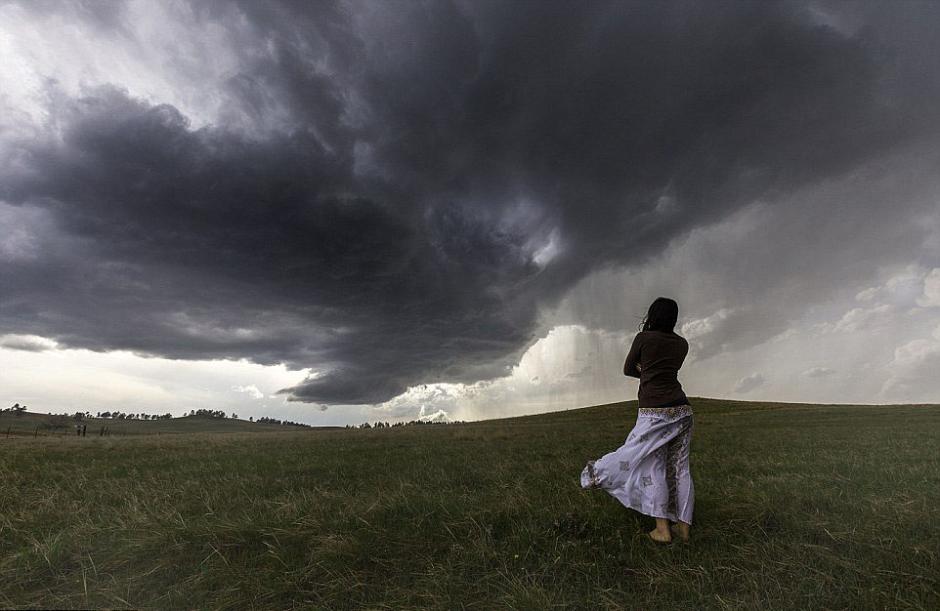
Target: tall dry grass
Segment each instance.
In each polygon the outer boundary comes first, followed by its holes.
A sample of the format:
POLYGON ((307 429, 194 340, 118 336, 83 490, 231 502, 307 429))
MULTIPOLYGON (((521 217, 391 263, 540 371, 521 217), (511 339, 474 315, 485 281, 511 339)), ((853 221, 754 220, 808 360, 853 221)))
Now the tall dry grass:
POLYGON ((626 609, 940 609, 940 408, 933 406, 850 407, 744 403, 696 399, 692 453, 696 500, 692 545, 655 546, 644 537, 651 524, 601 491, 581 491, 577 479, 584 462, 620 445, 635 420, 635 403, 480 423, 387 429, 88 438, 0 438, 0 607, 439 609, 626 609))

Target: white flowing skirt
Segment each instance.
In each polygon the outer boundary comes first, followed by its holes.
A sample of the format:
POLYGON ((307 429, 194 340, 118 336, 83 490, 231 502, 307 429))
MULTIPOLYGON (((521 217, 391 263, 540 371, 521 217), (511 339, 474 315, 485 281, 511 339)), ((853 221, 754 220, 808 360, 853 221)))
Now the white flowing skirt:
POLYGON ((690 443, 693 424, 692 410, 689 405, 664 408, 640 408, 635 425, 622 446, 596 460, 589 461, 580 478, 582 488, 602 488, 627 507, 650 516, 691 523, 694 503, 694 490, 689 464, 690 443))

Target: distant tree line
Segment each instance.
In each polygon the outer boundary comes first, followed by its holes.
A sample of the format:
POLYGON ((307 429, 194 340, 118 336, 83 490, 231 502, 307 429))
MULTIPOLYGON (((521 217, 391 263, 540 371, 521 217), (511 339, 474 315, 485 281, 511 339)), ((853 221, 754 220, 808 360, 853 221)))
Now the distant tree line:
MULTIPOLYGON (((225 412, 220 410, 199 409, 197 410, 191 410, 188 415, 191 416, 199 416, 213 418, 223 419, 228 417, 225 412)), ((237 417, 237 415, 233 414, 232 417, 237 417)))
POLYGON ((261 417, 253 422, 268 424, 284 425, 301 427, 312 428, 312 426, 307 424, 300 423, 287 420, 281 420, 273 418, 267 417, 261 417))
MULTIPOLYGON (((173 418, 170 413, 160 415, 143 413, 126 413, 118 411, 107 411, 103 412, 97 412, 94 417, 101 419, 128 420, 167 420, 173 418)), ((50 413, 51 416, 70 418, 76 421, 81 421, 92 418, 92 414, 88 411, 81 412, 77 411, 73 413, 64 412, 57 414, 50 413)), ((27 406, 17 403, 8 408, 0 409, 0 413, 5 412, 11 412, 18 416, 27 411, 27 406)))
POLYGON ((17 416, 21 415, 27 411, 27 406, 17 403, 10 407, 11 408, 0 409, 0 412, 8 411, 13 413, 17 416))
MULTIPOLYGON (((99 412, 95 415, 98 418, 120 420, 141 420, 145 421, 152 420, 167 420, 172 418, 172 414, 168 413, 161 415, 152 415, 144 413, 135 413, 129 414, 122 412, 115 411, 115 412, 106 411, 104 412, 99 412)), ((77 412, 72 416, 75 420, 83 420, 83 415, 77 412)), ((84 417, 90 417, 89 413, 85 412, 84 417)))
POLYGON ((401 422, 390 424, 387 422, 378 421, 373 424, 366 422, 359 425, 346 425, 346 429, 368 429, 391 428, 407 426, 426 425, 453 424, 462 424, 464 421, 446 421, 413 420, 405 422, 401 422))
MULTIPOLYGON (((37 426, 36 430, 43 429, 59 430, 67 428, 70 419, 80 422, 92 418, 91 412, 76 412, 70 414, 66 412, 58 413, 49 413, 47 419, 37 426)), ((119 411, 105 411, 96 413, 94 417, 100 419, 144 421, 169 420, 173 418, 173 414, 169 413, 160 415, 141 412, 137 413, 127 413, 119 411)), ((220 410, 198 409, 189 411, 188 416, 213 418, 215 419, 238 418, 238 414, 233 412, 230 416, 220 410)), ((314 428, 310 425, 288 420, 283 420, 267 417, 257 419, 258 423, 314 428)), ((0 409, 0 413, 5 412, 11 412, 18 416, 28 411, 26 406, 16 403, 12 407, 0 409)), ((110 434, 109 429, 103 427, 98 434, 102 435, 110 434)), ((81 425, 75 425, 77 430, 81 431, 80 435, 84 435, 85 431, 81 425)), ((252 416, 248 421, 255 422, 252 416)))

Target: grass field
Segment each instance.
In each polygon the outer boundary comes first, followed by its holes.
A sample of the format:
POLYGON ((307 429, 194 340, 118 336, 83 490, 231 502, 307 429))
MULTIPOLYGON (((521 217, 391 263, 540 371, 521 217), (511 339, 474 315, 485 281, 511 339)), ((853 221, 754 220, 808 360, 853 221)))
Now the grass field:
POLYGON ((693 398, 695 417, 691 460, 697 498, 690 545, 657 546, 644 537, 652 521, 624 508, 603 491, 582 491, 577 478, 585 462, 619 446, 635 420, 635 402, 487 422, 371 430, 301 430, 268 434, 234 433, 73 438, 0 436, 0 607, 499 609, 938 609, 940 600, 940 406, 826 406, 734 402, 693 398))

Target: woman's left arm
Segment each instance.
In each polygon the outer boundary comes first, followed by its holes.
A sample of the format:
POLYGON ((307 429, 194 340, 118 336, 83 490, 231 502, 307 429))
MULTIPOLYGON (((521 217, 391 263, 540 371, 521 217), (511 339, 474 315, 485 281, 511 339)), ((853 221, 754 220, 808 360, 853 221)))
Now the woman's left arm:
POLYGON ((623 370, 625 376, 640 378, 640 369, 639 365, 640 351, 640 343, 638 340, 638 336, 636 336, 626 357, 623 370))

